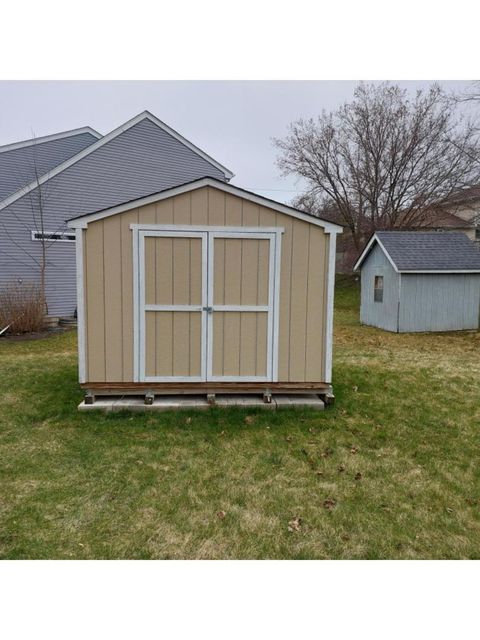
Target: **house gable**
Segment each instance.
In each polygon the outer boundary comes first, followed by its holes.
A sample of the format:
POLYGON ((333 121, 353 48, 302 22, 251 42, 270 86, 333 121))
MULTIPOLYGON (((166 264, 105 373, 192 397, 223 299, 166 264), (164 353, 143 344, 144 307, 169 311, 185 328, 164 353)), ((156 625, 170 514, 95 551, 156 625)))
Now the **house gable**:
MULTIPOLYGON (((166 166, 171 166, 171 179, 169 185, 185 181, 194 173, 196 178, 200 175, 212 175, 228 181, 233 177, 233 173, 146 110, 108 134, 76 155, 54 168, 37 181, 35 180, 0 202, 0 211, 45 183, 51 181, 82 161, 82 170, 87 166, 85 159, 93 154, 97 156, 104 147, 108 147, 108 153, 115 149, 121 154, 119 158, 109 157, 113 165, 125 165, 124 153, 113 144, 116 139, 121 137, 123 143, 129 139, 128 133, 143 131, 148 131, 150 138, 146 137, 143 141, 144 145, 143 154, 135 157, 135 148, 131 148, 132 159, 140 160, 141 168, 148 169, 144 180, 148 184, 149 174, 166 166), (163 167, 156 166, 159 150, 163 152, 163 167), (158 144, 159 138, 163 138, 163 144, 158 144), (181 172, 183 179, 177 179, 181 172)), ((136 192, 137 197, 143 193, 153 192, 151 188, 144 191, 140 190, 136 192)), ((135 179, 135 172, 132 167, 130 174, 135 179)), ((156 191, 163 186, 157 183, 156 191)))

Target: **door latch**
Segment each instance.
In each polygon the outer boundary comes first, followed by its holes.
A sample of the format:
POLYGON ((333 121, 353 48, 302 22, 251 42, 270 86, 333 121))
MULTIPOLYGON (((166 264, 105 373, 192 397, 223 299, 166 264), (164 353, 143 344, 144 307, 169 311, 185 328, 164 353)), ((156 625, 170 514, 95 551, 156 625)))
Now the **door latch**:
POLYGON ((205 306, 204 308, 203 306, 203 311, 206 311, 208 313, 212 313, 213 311, 213 307, 209 306, 205 306))

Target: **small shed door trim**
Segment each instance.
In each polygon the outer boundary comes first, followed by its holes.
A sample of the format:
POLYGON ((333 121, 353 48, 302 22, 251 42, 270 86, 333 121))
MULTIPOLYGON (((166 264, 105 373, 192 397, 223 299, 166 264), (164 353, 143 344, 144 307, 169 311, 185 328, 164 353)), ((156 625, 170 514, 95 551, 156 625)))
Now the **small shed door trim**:
POLYGON ((204 226, 135 224, 131 226, 133 232, 134 326, 134 382, 190 382, 213 381, 278 381, 279 308, 281 251, 281 236, 284 228, 248 227, 222 227, 204 226), (158 305, 145 303, 145 237, 165 237, 202 238, 202 305, 158 305), (269 241, 269 264, 268 305, 213 305, 213 266, 215 238, 239 238, 264 239, 269 241), (145 375, 145 311, 192 311, 201 312, 201 375, 186 377, 181 376, 153 377, 145 375), (234 311, 266 312, 268 316, 267 359, 267 376, 213 376, 213 352, 212 348, 213 318, 215 311, 225 312, 234 311))

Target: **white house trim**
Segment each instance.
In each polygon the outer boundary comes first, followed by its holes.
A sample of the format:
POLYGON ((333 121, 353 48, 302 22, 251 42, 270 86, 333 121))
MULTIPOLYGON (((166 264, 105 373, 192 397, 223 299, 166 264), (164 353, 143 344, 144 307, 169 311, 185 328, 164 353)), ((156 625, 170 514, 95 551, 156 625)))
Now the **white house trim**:
POLYGON ((85 322, 85 302, 84 279, 84 258, 83 237, 84 231, 81 229, 76 229, 76 277, 77 299, 77 323, 78 345, 78 359, 79 379, 80 383, 86 382, 86 345, 85 322))
POLYGON ((98 212, 77 217, 68 221, 68 226, 72 228, 85 228, 90 223, 120 213, 192 191, 209 186, 234 196, 245 199, 257 204, 323 228, 326 233, 342 233, 341 226, 302 212, 283 204, 212 178, 208 177, 175 187, 141 198, 112 207, 98 212))
POLYGON ((233 173, 183 137, 146 110, 101 138, 96 142, 51 170, 45 174, 38 180, 33 181, 28 185, 24 187, 0 202, 0 210, 3 209, 44 183, 103 146, 121 134, 145 119, 149 120, 183 144, 225 174, 226 179, 231 179, 234 175, 233 173))
POLYGON ((58 140, 69 137, 80 135, 85 133, 89 133, 98 139, 102 138, 101 134, 90 127, 84 127, 66 131, 55 134, 32 138, 31 139, 0 146, 0 153, 7 152, 47 142, 58 140))

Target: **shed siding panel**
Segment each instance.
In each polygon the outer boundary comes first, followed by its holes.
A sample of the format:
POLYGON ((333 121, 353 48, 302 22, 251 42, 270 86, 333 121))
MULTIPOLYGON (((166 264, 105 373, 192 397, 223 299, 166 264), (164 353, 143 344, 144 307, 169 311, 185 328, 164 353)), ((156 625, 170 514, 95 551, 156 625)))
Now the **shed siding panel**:
POLYGON ((132 233, 130 229, 130 224, 134 223, 138 223, 138 210, 133 210, 119 217, 121 228, 121 259, 120 282, 120 289, 122 321, 122 369, 111 373, 115 378, 125 382, 133 380, 133 246, 132 233))
POLYGON ((87 340, 89 371, 88 380, 94 382, 106 381, 105 358, 105 351, 107 344, 105 338, 105 303, 104 292, 105 288, 104 267, 104 224, 102 220, 95 227, 89 228, 85 234, 86 254, 86 302, 87 340))
POLYGON ((372 250, 363 265, 361 272, 361 297, 360 320, 362 324, 373 326, 392 331, 397 331, 398 324, 399 276, 393 268, 381 248, 377 244, 372 250), (374 302, 374 276, 383 276, 383 302, 374 302))
POLYGON ((402 274, 400 316, 400 332, 443 331, 475 329, 479 327, 480 293, 480 274, 402 274))
POLYGON ((105 279, 105 353, 106 381, 117 381, 118 372, 122 370, 122 304, 120 275, 121 271, 121 227, 119 218, 113 217, 104 219, 104 257, 105 279), (109 239, 105 243, 105 238, 109 239))
MULTIPOLYGON (((121 230, 103 235, 103 221, 90 223, 85 233, 86 239, 88 375, 87 381, 101 381, 106 379, 105 362, 108 363, 108 381, 133 381, 133 286, 132 233, 129 226, 132 222, 145 222, 214 225, 280 226, 286 230, 282 237, 279 324, 279 381, 324 381, 324 362, 328 237, 321 228, 208 187, 183 196, 176 196, 153 205, 115 216, 121 230), (114 320, 115 330, 106 341, 104 334, 103 282, 109 282, 109 299, 119 293, 121 318, 114 320), (120 258, 113 246, 104 251, 104 244, 119 243, 120 232, 120 258), (104 255, 108 256, 105 265, 107 270, 116 272, 103 278, 104 255), (90 288, 92 276, 99 281, 90 288), (122 351, 122 359, 112 350, 122 351)), ((265 375, 262 353, 266 347, 266 326, 261 314, 243 319, 229 311, 224 319, 217 313, 216 339, 228 343, 223 363, 214 361, 214 369, 226 375, 237 375, 255 367, 255 375, 265 375), (244 352, 241 359, 238 345, 233 349, 234 335, 243 341, 244 352)), ((265 284, 261 279, 243 291, 239 287, 243 260, 249 263, 244 265, 246 272, 255 256, 251 246, 243 252, 240 244, 237 260, 225 266, 226 301, 237 304, 240 298, 245 303, 257 293, 259 304, 263 302, 265 284)), ((186 347, 190 352, 190 369, 196 369, 200 354, 191 355, 197 329, 186 316, 185 324, 177 327, 169 324, 171 335, 186 342, 186 347)), ((155 336, 156 350, 168 351, 169 345, 165 335, 167 318, 149 323, 149 329, 155 336)), ((256 259, 264 263, 263 243, 258 243, 256 259)), ((149 369, 159 371, 161 362, 148 362, 149 369)), ((157 274, 162 258, 156 250, 157 274)), ((222 261, 221 249, 217 248, 216 261, 222 261)), ((117 304, 116 311, 109 310, 109 316, 119 313, 117 304)), ((183 362, 182 372, 187 368, 183 362)))

